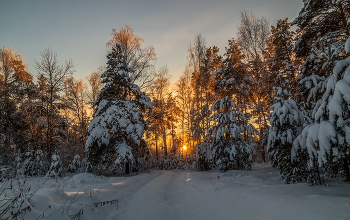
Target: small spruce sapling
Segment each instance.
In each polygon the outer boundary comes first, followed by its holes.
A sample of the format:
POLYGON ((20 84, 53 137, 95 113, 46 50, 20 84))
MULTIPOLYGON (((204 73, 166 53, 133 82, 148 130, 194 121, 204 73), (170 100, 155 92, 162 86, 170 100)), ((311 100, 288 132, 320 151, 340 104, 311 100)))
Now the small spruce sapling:
POLYGON ((62 162, 57 152, 55 152, 52 156, 51 160, 51 164, 50 168, 45 177, 53 177, 57 178, 58 177, 62 177, 63 173, 63 171, 62 162))
POLYGON ((72 160, 71 164, 68 165, 68 167, 67 171, 73 173, 78 171, 81 167, 80 157, 79 155, 75 155, 73 161, 72 160))

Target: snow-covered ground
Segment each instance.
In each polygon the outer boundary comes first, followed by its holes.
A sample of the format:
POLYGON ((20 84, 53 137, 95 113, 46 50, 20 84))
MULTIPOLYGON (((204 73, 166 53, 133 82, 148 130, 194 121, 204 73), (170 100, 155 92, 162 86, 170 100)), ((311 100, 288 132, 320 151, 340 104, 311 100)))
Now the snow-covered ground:
MULTIPOLYGON (((306 220, 337 219, 350 219, 350 184, 336 180, 329 182, 327 186, 323 185, 310 187, 306 184, 285 184, 279 179, 278 171, 267 164, 253 164, 252 171, 206 172, 197 172, 176 170, 168 171, 155 171, 130 177, 100 177, 85 173, 79 174, 56 181, 52 179, 48 180, 29 201, 33 209, 25 215, 25 219, 47 219, 70 219, 81 210, 81 219, 169 219, 267 219, 271 220, 290 219, 306 220)), ((32 189, 41 184, 43 178, 32 178, 28 180, 32 189)))

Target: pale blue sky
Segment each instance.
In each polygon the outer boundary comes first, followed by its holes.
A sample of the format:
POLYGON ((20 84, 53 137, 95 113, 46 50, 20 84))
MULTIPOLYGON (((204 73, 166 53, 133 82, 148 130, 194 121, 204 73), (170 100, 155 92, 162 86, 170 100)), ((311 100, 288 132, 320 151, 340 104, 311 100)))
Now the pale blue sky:
POLYGON ((84 78, 106 62, 106 43, 110 36, 112 28, 118 29, 125 24, 131 25, 137 35, 144 39, 144 45, 155 47, 158 59, 156 64, 157 68, 167 64, 173 83, 181 75, 187 62, 187 48, 196 33, 201 33, 205 38, 208 46, 218 46, 222 55, 228 40, 236 36, 236 28, 238 24, 240 11, 246 10, 269 19, 271 25, 275 25, 278 19, 283 19, 287 17, 292 20, 297 16, 303 5, 302 0, 217 0, 213 1, 207 0, 132 0, 126 1, 116 0, 112 1, 64 0, 48 1, 20 0, 0 0, 0 46, 9 47, 21 53, 28 67, 31 74, 36 75, 35 60, 40 60, 40 52, 49 47, 56 52, 60 61, 72 59, 76 68, 75 78, 80 79, 84 78))

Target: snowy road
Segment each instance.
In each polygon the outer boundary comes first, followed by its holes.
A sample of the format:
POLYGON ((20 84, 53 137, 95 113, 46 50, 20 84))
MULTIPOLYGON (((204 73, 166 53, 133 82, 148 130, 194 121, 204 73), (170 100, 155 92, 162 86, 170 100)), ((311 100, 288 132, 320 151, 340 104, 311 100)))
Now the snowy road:
MULTIPOLYGON (((89 220, 99 219, 144 220, 200 219, 217 220, 221 219, 248 220, 305 220, 350 220, 350 184, 335 180, 328 182, 328 187, 323 185, 310 187, 306 183, 298 184, 283 184, 279 177, 278 171, 269 165, 254 164, 251 171, 230 171, 225 173, 212 171, 206 172, 197 172, 176 170, 170 171, 156 171, 129 177, 102 177, 87 173, 76 174, 58 181, 50 178, 27 203, 31 206, 31 211, 26 214, 26 219, 42 219, 45 214, 45 219, 58 220, 68 220, 83 211, 80 217, 89 220), (118 200, 118 204, 108 202, 118 200)), ((44 180, 41 178, 29 178, 28 182, 33 190, 44 180)))
POLYGON ((123 214, 120 219, 180 219, 182 208, 182 203, 187 201, 181 201, 183 198, 182 192, 184 192, 186 188, 184 181, 188 175, 187 172, 171 171, 156 171, 161 173, 161 175, 155 178, 138 190, 128 203, 123 214))
POLYGON ((121 202, 120 210, 118 211, 117 219, 187 219, 235 219, 239 220, 248 219, 299 219, 316 220, 327 219, 350 219, 350 189, 349 185, 336 182, 331 183, 330 187, 320 186, 311 187, 306 184, 282 184, 279 179, 277 171, 269 167, 260 169, 256 167, 257 171, 231 171, 226 173, 214 172, 159 171, 152 172, 156 177, 146 183, 139 188, 127 199, 121 202))

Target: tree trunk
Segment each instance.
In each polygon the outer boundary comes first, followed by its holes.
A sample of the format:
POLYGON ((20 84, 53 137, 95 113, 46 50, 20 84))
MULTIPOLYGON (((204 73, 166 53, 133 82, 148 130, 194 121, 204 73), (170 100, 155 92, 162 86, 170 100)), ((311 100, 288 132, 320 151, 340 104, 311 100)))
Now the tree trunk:
POLYGON ((157 138, 155 142, 156 142, 156 158, 158 161, 158 143, 157 138))
POLYGON ((342 4, 340 1, 338 4, 341 14, 342 20, 343 25, 347 35, 348 36, 350 35, 349 32, 348 27, 347 29, 347 24, 345 14, 343 9, 342 4))
MULTIPOLYGON (((248 143, 248 137, 247 130, 245 130, 244 133, 244 138, 247 143, 248 143)), ((245 107, 244 109, 244 113, 245 117, 246 115, 247 111, 246 113, 247 109, 245 107)), ((245 122, 246 120, 245 124, 247 127, 248 122, 246 119, 245 122)))
POLYGON ((47 108, 47 121, 48 125, 47 123, 48 128, 47 126, 46 137, 46 143, 47 159, 49 162, 50 164, 51 160, 52 153, 51 150, 51 139, 50 141, 51 135, 51 120, 49 106, 47 108))
POLYGON ((125 167, 125 174, 130 174, 130 167, 129 162, 126 162, 125 167))
POLYGON ((164 128, 163 137, 164 153, 166 157, 167 154, 167 150, 166 135, 166 131, 164 128))
POLYGON ((344 161, 344 167, 345 175, 346 179, 344 179, 348 182, 350 182, 350 176, 349 163, 348 158, 345 158, 344 161))

